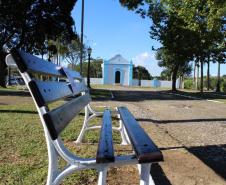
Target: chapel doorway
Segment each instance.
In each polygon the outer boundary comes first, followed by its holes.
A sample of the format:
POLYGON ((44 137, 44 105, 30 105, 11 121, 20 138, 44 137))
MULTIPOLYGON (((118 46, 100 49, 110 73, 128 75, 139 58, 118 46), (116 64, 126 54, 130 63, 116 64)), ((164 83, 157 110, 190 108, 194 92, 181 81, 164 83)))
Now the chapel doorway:
POLYGON ((120 83, 120 71, 116 71, 115 74, 115 83, 120 83))

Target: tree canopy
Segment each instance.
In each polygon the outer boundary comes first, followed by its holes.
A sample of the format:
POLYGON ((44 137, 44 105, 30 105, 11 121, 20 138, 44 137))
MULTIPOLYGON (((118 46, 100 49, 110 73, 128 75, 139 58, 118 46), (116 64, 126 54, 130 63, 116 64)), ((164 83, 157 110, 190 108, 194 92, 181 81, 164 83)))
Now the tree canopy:
MULTIPOLYGON (((103 59, 99 58, 95 59, 91 59, 90 66, 90 77, 93 78, 102 78, 102 69, 101 64, 103 63, 103 59)), ((86 78, 87 77, 88 69, 88 61, 85 61, 83 64, 83 74, 86 78)), ((77 64, 72 68, 74 69, 77 71, 79 71, 80 67, 80 66, 81 65, 77 64)), ((68 65, 71 69, 73 65, 74 66, 72 63, 68 63, 70 64, 68 65)))
MULTIPOLYGON (((24 1, 10 0, 5 1, 0 1, 0 64, 0 75, 4 70, 4 66, 3 64, 5 56, 4 52, 10 49, 10 48, 15 47, 20 48, 28 52, 36 54, 44 54, 44 52, 47 52, 46 40, 55 40, 60 39, 60 42, 66 43, 76 37, 76 35, 73 31, 72 27, 74 24, 73 18, 71 16, 71 12, 77 0, 69 0, 65 1, 61 0, 52 0, 46 1, 38 0, 24 1)), ((3 81, 4 77, 0 76, 0 85, 4 85, 3 81)))
POLYGON ((46 1, 38 0, 24 1, 8 0, 6 1, 1 1, 0 8, 0 28, 1 32, 0 37, 0 48, 3 49, 3 47, 8 49, 12 47, 16 47, 21 48, 29 52, 40 53, 44 44, 45 40, 55 40, 60 37, 63 41, 70 41, 75 35, 72 29, 74 22, 71 16, 71 12, 74 6, 76 1, 74 0, 62 1, 64 0, 54 0, 46 1))
POLYGON ((152 78, 152 77, 149 72, 145 67, 141 66, 137 65, 139 66, 134 67, 136 66, 133 66, 133 77, 134 79, 145 80, 151 80, 152 78))
POLYGON ((150 37, 157 40, 162 44, 162 48, 157 48, 158 56, 160 60, 160 65, 163 66, 173 73, 173 80, 172 89, 176 90, 175 84, 178 71, 183 68, 185 72, 189 67, 189 61, 194 60, 201 63, 201 92, 203 88, 203 63, 210 58, 210 54, 214 59, 216 56, 224 56, 225 48, 225 28, 226 2, 217 0, 199 0, 195 1, 185 0, 138 0, 134 1, 128 0, 120 0, 121 4, 131 10, 133 10, 138 13, 143 17, 148 17, 152 20, 150 32, 150 37), (224 47, 219 47, 220 44, 224 47))

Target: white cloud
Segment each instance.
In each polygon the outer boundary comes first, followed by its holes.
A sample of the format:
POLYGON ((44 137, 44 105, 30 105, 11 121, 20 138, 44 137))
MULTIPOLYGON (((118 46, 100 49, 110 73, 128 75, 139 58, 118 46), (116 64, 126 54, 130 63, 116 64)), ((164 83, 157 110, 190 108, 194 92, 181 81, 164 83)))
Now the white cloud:
POLYGON ((93 47, 99 45, 95 42, 93 43, 92 44, 93 47))
POLYGON ((153 76, 160 76, 162 70, 163 70, 162 68, 158 66, 158 63, 156 59, 155 60, 155 56, 154 53, 146 52, 142 52, 144 53, 141 53, 136 56, 131 60, 133 60, 133 64, 136 66, 138 66, 139 65, 144 67, 148 69, 149 73, 153 76))

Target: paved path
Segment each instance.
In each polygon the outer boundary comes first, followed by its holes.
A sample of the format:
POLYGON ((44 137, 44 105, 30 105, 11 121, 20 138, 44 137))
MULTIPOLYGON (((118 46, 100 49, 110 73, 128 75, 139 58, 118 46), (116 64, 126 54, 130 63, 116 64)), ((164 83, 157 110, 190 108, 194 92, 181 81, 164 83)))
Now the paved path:
POLYGON ((127 106, 150 135, 154 141, 162 150, 165 158, 165 162, 158 165, 154 165, 152 171, 155 180, 157 184, 190 185, 196 184, 211 185, 226 184, 226 104, 219 104, 202 100, 192 100, 188 98, 163 93, 160 91, 154 91, 135 89, 125 90, 121 86, 119 90, 112 90, 115 97, 114 101, 109 101, 108 104, 112 106, 127 106))

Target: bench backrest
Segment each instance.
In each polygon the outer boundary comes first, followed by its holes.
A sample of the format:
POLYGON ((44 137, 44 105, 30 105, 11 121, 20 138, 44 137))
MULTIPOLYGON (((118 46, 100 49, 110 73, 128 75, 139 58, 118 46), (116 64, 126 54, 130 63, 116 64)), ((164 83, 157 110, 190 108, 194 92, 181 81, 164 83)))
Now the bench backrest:
POLYGON ((16 49, 11 49, 10 54, 6 58, 7 65, 12 66, 16 64, 18 68, 20 73, 24 80, 33 98, 36 105, 39 110, 43 109, 45 110, 41 116, 41 120, 44 120, 45 123, 50 135, 53 140, 57 139, 59 135, 62 131, 75 116, 88 104, 91 100, 90 96, 81 76, 78 72, 70 70, 66 68, 61 67, 51 62, 44 60, 20 50, 16 49), (56 108, 52 110, 49 110, 48 104, 56 101, 67 97, 73 97, 63 105, 56 108), (45 76, 44 81, 34 77, 36 77, 41 75, 45 76), (64 82, 59 82, 58 79, 63 78, 67 80, 64 82))

